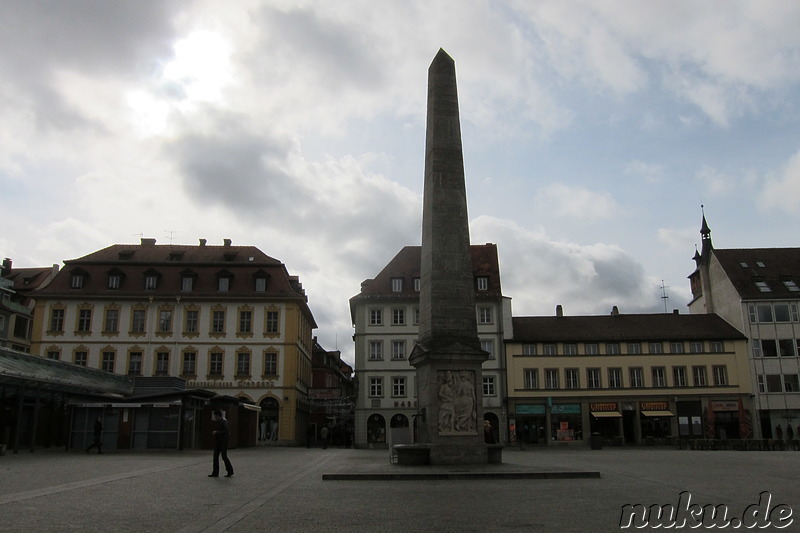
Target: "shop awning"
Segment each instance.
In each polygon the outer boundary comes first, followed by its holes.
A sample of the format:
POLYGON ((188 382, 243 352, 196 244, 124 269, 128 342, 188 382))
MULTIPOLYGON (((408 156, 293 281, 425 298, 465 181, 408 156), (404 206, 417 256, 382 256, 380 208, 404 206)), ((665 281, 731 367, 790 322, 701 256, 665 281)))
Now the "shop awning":
POLYGON ((622 417, 621 413, 617 411, 594 411, 590 414, 598 418, 612 418, 622 417))
POLYGON ((641 411, 641 415, 642 414, 646 416, 657 417, 667 417, 676 416, 671 411, 665 410, 657 410, 655 411, 641 411))

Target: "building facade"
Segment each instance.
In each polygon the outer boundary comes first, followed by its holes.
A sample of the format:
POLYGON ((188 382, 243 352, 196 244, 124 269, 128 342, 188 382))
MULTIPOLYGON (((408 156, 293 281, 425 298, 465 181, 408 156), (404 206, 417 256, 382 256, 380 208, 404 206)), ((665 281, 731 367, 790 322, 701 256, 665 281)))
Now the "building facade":
POLYGON ((25 353, 30 353, 31 348, 34 303, 29 294, 37 289, 46 286, 58 272, 58 266, 35 268, 13 268, 11 259, 5 258, 0 269, 0 347, 5 347, 25 353))
MULTIPOLYGON (((350 300, 351 317, 354 328, 356 381, 358 386, 354 430, 354 439, 356 447, 387 447, 391 444, 415 442, 414 425, 417 414, 416 371, 407 360, 418 338, 419 326, 419 293, 421 246, 406 246, 381 271, 377 276, 362 283, 361 292, 350 300)), ((504 442, 505 432, 498 429, 506 425, 505 402, 505 373, 503 353, 504 332, 511 327, 511 300, 502 295, 496 244, 470 245, 475 287, 478 333, 482 348, 491 355, 482 367, 484 418, 490 421, 500 442, 504 442)))
POLYGON ((155 239, 143 239, 139 245, 114 245, 77 259, 67 261, 50 284, 34 293, 35 301, 32 353, 130 377, 169 376, 185 379, 187 389, 204 389, 220 395, 235 397, 261 408, 261 416, 276 421, 278 442, 291 445, 305 442, 309 413, 308 390, 311 384, 312 330, 317 327, 298 279, 288 273, 285 265, 252 246, 234 246, 226 239, 223 246, 210 246, 202 239, 199 245, 157 245, 155 239))
POLYGON ((352 367, 342 360, 340 350, 326 351, 315 339, 312 357, 312 386, 309 392, 311 403, 311 422, 309 432, 312 444, 320 441, 320 429, 328 426, 330 442, 334 445, 351 447, 354 424, 355 393, 352 367))
POLYGON ((743 332, 749 341, 749 365, 759 420, 756 430, 763 438, 777 438, 779 424, 783 433, 789 425, 796 428, 800 418, 800 248, 715 249, 712 244, 711 232, 704 216, 701 228, 702 250, 695 254, 697 269, 689 276, 693 298, 689 305, 690 313, 715 313, 743 332))
POLYGON ((563 316, 559 308, 555 317, 513 317, 513 338, 507 341, 505 348, 508 382, 509 440, 520 445, 586 442, 591 435, 599 435, 609 444, 637 444, 679 438, 736 438, 749 436, 752 423, 751 384, 747 364, 746 341, 743 335, 717 315, 644 314, 624 315, 615 310, 609 316, 563 316))

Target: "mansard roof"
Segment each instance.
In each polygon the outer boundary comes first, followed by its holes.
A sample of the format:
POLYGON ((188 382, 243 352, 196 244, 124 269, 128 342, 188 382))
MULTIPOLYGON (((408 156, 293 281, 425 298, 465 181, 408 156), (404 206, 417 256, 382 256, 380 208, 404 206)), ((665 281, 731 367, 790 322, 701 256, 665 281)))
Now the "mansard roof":
POLYGON ((742 299, 800 299, 800 291, 789 287, 800 287, 800 248, 754 248, 750 249, 714 249, 713 254, 717 259, 724 270, 727 276, 742 299))
MULTIPOLYGON (((385 266, 375 278, 362 282, 361 292, 350 300, 367 299, 383 297, 419 299, 419 292, 415 290, 413 280, 421 277, 421 246, 406 246, 385 266), (398 278, 403 279, 402 292, 392 291, 392 280, 398 278)), ((474 277, 486 277, 488 282, 488 289, 475 294, 477 298, 488 297, 498 298, 502 296, 497 248, 496 244, 489 243, 481 245, 469 245, 474 277)))
POLYGON ((538 342, 616 342, 700 340, 728 340, 745 339, 744 335, 716 314, 626 314, 595 316, 535 316, 513 317, 513 338, 510 342, 533 343, 538 342))
POLYGON ((290 276, 284 264, 253 246, 231 246, 227 240, 225 246, 211 246, 202 241, 200 245, 156 245, 154 239, 142 239, 142 245, 116 244, 79 258, 65 261, 64 266, 49 285, 34 293, 34 297, 88 297, 141 298, 144 294, 157 297, 214 298, 256 298, 288 299, 306 301, 305 293, 297 277, 290 276), (158 277, 155 289, 145 290, 145 278, 149 275, 158 277), (259 277, 266 278, 266 291, 255 292, 255 279, 259 277), (219 292, 219 277, 231 277, 227 292, 219 292), (182 291, 182 278, 188 275, 193 279, 191 291, 182 291), (83 276, 83 286, 78 289, 72 288, 73 273, 83 276), (110 275, 119 276, 119 288, 109 288, 110 275))

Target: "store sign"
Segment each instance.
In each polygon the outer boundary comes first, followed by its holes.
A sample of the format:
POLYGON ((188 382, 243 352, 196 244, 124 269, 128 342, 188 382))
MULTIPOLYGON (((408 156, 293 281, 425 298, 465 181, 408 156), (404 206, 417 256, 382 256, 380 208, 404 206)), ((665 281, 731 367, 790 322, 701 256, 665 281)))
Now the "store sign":
POLYGON ((640 402, 640 411, 665 411, 669 410, 668 402, 640 402))
POLYGON ((589 404, 590 411, 600 412, 604 412, 617 411, 618 409, 616 402, 607 402, 605 403, 593 403, 589 404))
POLYGON ((518 415, 545 415, 545 406, 541 404, 517 404, 515 407, 515 413, 518 415))
POLYGON ((554 404, 551 408, 551 414, 581 414, 581 409, 580 404, 554 404))
POLYGON ((712 410, 717 411, 738 411, 738 402, 734 401, 712 401, 711 406, 712 410))

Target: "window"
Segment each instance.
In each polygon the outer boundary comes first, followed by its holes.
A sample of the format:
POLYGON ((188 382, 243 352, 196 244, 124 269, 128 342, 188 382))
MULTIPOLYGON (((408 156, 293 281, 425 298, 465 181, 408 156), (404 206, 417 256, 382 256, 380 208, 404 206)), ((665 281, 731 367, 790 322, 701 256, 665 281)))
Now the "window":
POLYGON ((728 384, 727 375, 727 369, 725 365, 714 365, 712 369, 714 380, 714 386, 725 386, 728 384))
POLYGON ((754 280, 754 282, 759 291, 763 293, 767 293, 772 292, 770 287, 769 286, 765 281, 761 280, 754 280))
POLYGON ((397 308, 392 310, 392 325, 405 325, 405 313, 403 308, 397 308))
POLYGON ((383 388, 382 390, 383 381, 381 377, 370 377, 369 380, 369 397, 383 397, 383 388))
POLYGON ((188 377, 196 377, 196 368, 197 356, 196 352, 188 351, 183 353, 182 371, 182 375, 188 377))
POLYGON ((693 341, 689 343, 690 349, 690 353, 703 353, 704 349, 703 342, 695 341, 693 341))
POLYGON ((479 324, 489 324, 493 323, 492 314, 492 307, 479 307, 479 313, 478 320, 479 324))
POLYGON ((183 276, 181 282, 181 290, 185 292, 189 292, 192 291, 193 287, 193 280, 194 280, 192 276, 183 276))
POLYGON ((145 278, 145 290, 153 290, 157 288, 157 281, 158 277, 155 275, 147 275, 145 278))
POLYGON ((277 360, 278 354, 273 352, 266 352, 264 355, 264 374, 267 376, 273 376, 278 374, 277 369, 277 360))
POLYGON ((256 277, 255 280, 255 292, 266 292, 266 289, 267 281, 266 277, 256 277))
POLYGON ((724 351, 724 343, 721 341, 713 341, 709 342, 710 352, 715 353, 723 353, 724 351))
POLYGON ((674 342, 670 343, 670 352, 673 354, 683 354, 684 352, 684 346, 682 342, 674 342))
POLYGON ((402 292, 403 290, 403 278, 392 278, 391 281, 391 286, 392 292, 402 292))
POLYGON ((652 386, 655 388, 662 388, 666 387, 666 375, 664 367, 652 367, 652 386))
POLYGON ((762 393, 766 392, 766 386, 764 380, 765 376, 760 374, 758 375, 757 376, 757 382, 758 390, 761 394, 762 393))
POLYGON ((420 313, 419 308, 415 308, 414 311, 414 316, 413 320, 414 325, 419 325, 420 319, 420 313))
POLYGON ((557 353, 556 345, 554 344, 545 344, 543 347, 543 351, 545 356, 555 356, 557 353))
POLYGON ((144 333, 145 331, 146 311, 142 309, 134 309, 132 313, 131 330, 132 333, 144 333))
POLYGON ((523 344, 522 349, 522 354, 525 356, 534 356, 537 354, 536 349, 536 345, 534 344, 523 344))
POLYGON ((156 353, 156 359, 155 376, 164 376, 169 375, 169 352, 164 351, 160 351, 156 353))
POLYGON ((663 347, 662 343, 658 342, 650 342, 649 345, 648 349, 650 354, 663 354, 663 347))
POLYGON ((773 322, 772 306, 769 304, 751 304, 748 306, 750 319, 751 323, 768 323, 773 322))
POLYGON ((800 381, 798 378, 798 374, 783 374, 784 382, 784 392, 800 392, 800 381))
POLYGON ((199 310, 187 310, 185 316, 185 333, 197 333, 199 330, 198 326, 199 318, 199 310))
POLYGON ((481 347, 481 349, 487 352, 488 354, 489 359, 494 359, 495 357, 493 346, 493 341, 491 340, 482 340, 480 341, 481 347))
POLYGON ((370 325, 382 325, 382 309, 370 309, 370 325))
POLYGON ((477 277, 477 290, 480 291, 487 291, 488 289, 488 277, 484 276, 481 276, 477 277))
POLYGON ((791 280, 783 280, 782 282, 787 290, 791 292, 800 292, 800 286, 799 288, 795 281, 791 280))
POLYGON ((224 333, 225 329, 225 310, 214 310, 212 313, 212 333, 224 333))
POLYGON ((374 360, 378 360, 383 359, 382 347, 383 345, 382 341, 370 341, 369 359, 374 360))
POLYGON ((246 351, 237 352, 237 364, 236 377, 250 377, 250 362, 251 360, 250 353, 246 351))
POLYGON ((577 345, 575 344, 570 343, 568 344, 564 344, 563 348, 564 350, 564 355, 577 355, 577 345))
POLYGON ((399 340, 401 341, 392 341, 392 359, 405 359, 405 341, 399 340))
POLYGON ((115 351, 104 351, 102 354, 102 358, 101 369, 108 372, 114 372, 115 360, 115 351))
POLYGON ((554 390, 559 389, 559 369, 545 369, 545 388, 547 389, 554 390))
POLYGON ((483 376, 483 396, 496 396, 495 381, 495 376, 483 376))
POLYGON ((406 377, 394 377, 392 380, 392 396, 397 397, 406 397, 406 377))
POLYGON ((120 288, 121 280, 121 275, 117 274, 112 274, 108 276, 108 288, 111 289, 118 289, 120 288))
POLYGON ((172 310, 168 309, 161 309, 159 312, 159 322, 158 331, 161 333, 170 333, 172 330, 172 310))
POLYGON ((682 366, 673 367, 673 381, 675 387, 686 387, 687 385, 686 368, 682 366))
POLYGON ((224 277, 219 277, 218 280, 218 291, 221 292, 228 292, 230 287, 230 278, 226 276, 224 277))
POLYGON ((420 291, 420 278, 416 277, 417 278, 413 278, 413 283, 415 293, 420 291))
POLYGON ((241 310, 239 313, 239 333, 252 333, 252 311, 248 310, 241 310))
POLYGON ((620 354, 620 349, 619 344, 615 343, 607 343, 606 346, 606 354, 609 355, 616 355, 620 354))
POLYGON ((588 368, 587 371, 587 384, 588 388, 593 389, 597 389, 601 388, 601 374, 599 368, 588 368))
POLYGON ((641 388, 644 386, 643 377, 643 369, 639 367, 633 367, 629 369, 629 375, 630 387, 635 388, 641 388))
POLYGON ((119 309, 106 309, 105 312, 104 323, 104 327, 103 331, 109 333, 114 333, 118 332, 119 320, 119 309))
POLYGON ((60 351, 56 350, 49 350, 51 351, 47 351, 47 358, 53 360, 60 360, 60 351))
POLYGON ((579 389, 579 370, 574 368, 570 369, 565 369, 565 385, 567 389, 579 389))
POLYGON ((266 316, 266 332, 271 334, 275 334, 279 333, 279 311, 267 311, 266 316))
POLYGON ((766 377, 766 392, 769 393, 779 392, 783 392, 782 382, 780 374, 767 374, 766 377))
POLYGON ((628 343, 627 348, 627 352, 628 354, 637 355, 642 353, 641 347, 641 343, 628 343))
POLYGON ((587 355, 598 355, 599 353, 599 348, 597 344, 595 343, 588 343, 583 346, 587 355))
POLYGON ((760 343, 756 339, 754 343, 760 344, 761 351, 763 357, 777 357, 778 354, 776 341, 773 339, 761 339, 760 343))
POLYGON ((87 366, 88 355, 86 351, 76 351, 74 354, 74 364, 85 367, 87 366))
POLYGON ((779 339, 778 342, 779 348, 779 352, 781 357, 792 357, 796 356, 794 339, 779 339))
POLYGON ((90 332, 91 328, 91 317, 92 313, 91 309, 80 309, 78 317, 77 331, 82 333, 86 333, 90 332))
POLYGON ((223 369, 223 353, 219 352, 211 352, 209 359, 209 376, 214 377, 221 377, 223 369))
POLYGON ((523 382, 524 389, 538 389, 538 369, 524 369, 523 374, 523 382))
POLYGON ((693 379, 693 383, 695 387, 703 387, 707 386, 706 371, 706 366, 694 366, 692 369, 693 379))
POLYGON ((55 308, 51 309, 50 318, 50 332, 64 332, 64 325, 65 309, 55 308))
POLYGON ((82 274, 73 274, 71 278, 71 288, 76 289, 83 288, 84 284, 85 276, 82 274))
POLYGON ((609 388, 622 388, 622 374, 620 368, 609 368, 608 370, 609 388))

